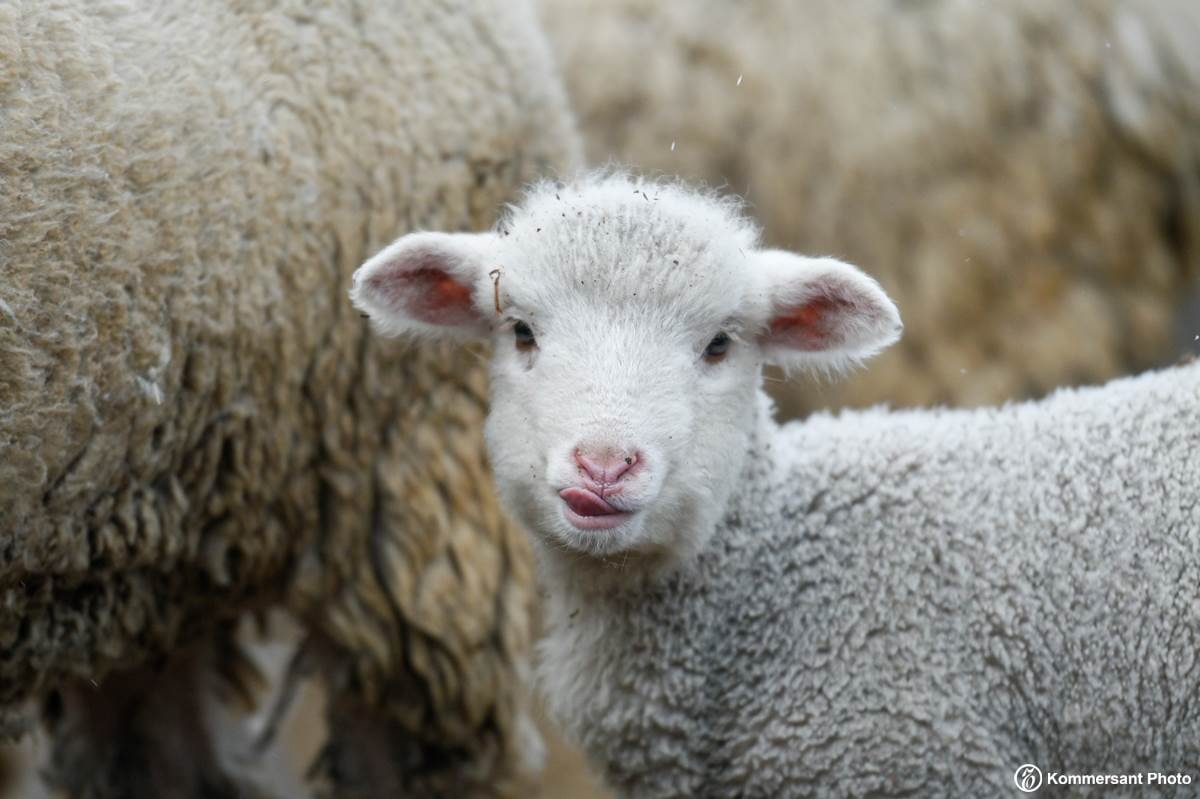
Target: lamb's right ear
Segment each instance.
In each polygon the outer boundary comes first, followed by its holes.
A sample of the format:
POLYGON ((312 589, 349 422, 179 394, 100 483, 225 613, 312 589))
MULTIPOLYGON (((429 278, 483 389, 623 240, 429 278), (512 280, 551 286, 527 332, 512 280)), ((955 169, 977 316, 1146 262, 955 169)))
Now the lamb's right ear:
POLYGON ((902 328, 898 311, 878 283, 851 265, 829 258, 809 258, 778 250, 760 250, 753 255, 769 299, 770 313, 766 328, 759 340, 768 361, 784 366, 813 367, 830 371, 841 371, 873 355, 899 338, 902 328))
POLYGON ((493 234, 419 232, 403 236, 367 261, 354 273, 350 296, 354 306, 370 317, 378 329, 389 335, 422 335, 465 337, 485 335, 489 328, 482 301, 487 283, 487 263, 496 246, 497 236, 493 234))

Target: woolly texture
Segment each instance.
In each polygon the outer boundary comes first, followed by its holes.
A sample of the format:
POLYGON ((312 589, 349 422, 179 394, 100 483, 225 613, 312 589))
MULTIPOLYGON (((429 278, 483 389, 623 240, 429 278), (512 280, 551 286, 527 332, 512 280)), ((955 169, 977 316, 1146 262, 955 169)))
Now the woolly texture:
POLYGON ((971 411, 849 412, 776 427, 764 396, 743 477, 712 541, 693 563, 661 580, 614 580, 606 590, 584 591, 549 572, 549 632, 539 670, 552 707, 623 796, 999 796, 1013 793, 1013 771, 1025 762, 1068 773, 1200 772, 1200 711, 1191 700, 1200 686, 1196 663, 1200 625, 1195 589, 1200 570, 1200 363, 1090 388, 1060 391, 1044 401, 971 411))
POLYGON ((459 336, 492 319, 492 401, 485 431, 500 493, 537 543, 547 628, 537 672, 551 710, 625 796, 992 796, 1011 790, 1014 769, 1027 762, 1063 772, 1200 771, 1200 710, 1192 710, 1200 610, 1192 596, 1200 568, 1200 363, 1000 409, 846 413, 778 427, 762 384, 762 363, 793 351, 839 367, 848 355, 865 357, 897 339, 900 317, 880 286, 849 264, 756 247, 755 232, 734 205, 665 181, 652 182, 618 173, 533 190, 492 235, 414 234, 402 238, 356 272, 352 298, 386 331, 459 336), (389 287, 415 269, 429 277, 397 303, 389 287), (455 297, 456 314, 427 315, 432 299, 455 297))
POLYGON ((764 225, 768 244, 847 259, 874 273, 907 316, 906 338, 870 370, 835 386, 781 387, 785 412, 842 403, 978 404, 1045 392, 1068 381, 1092 382, 1164 362, 1173 348, 1172 311, 1197 276, 1200 253, 1200 6, 1191 0, 1087 0, 1082 3, 859 0, 671 3, 648 0, 541 0, 540 4, 594 160, 614 159, 744 192, 764 225))
POLYGON ((374 751, 403 787, 420 795, 469 786, 501 790, 512 762, 519 698, 514 674, 529 638, 530 575, 525 546, 496 507, 480 438, 486 381, 476 356, 434 349, 410 350, 372 338, 344 298, 351 269, 399 227, 483 228, 517 185, 575 158, 575 139, 543 40, 524 5, 489 1, 455 9, 438 2, 263 2, 232 0, 143 4, 89 0, 19 0, 0 5, 0 455, 0 708, 8 708, 70 678, 96 679, 162 654, 215 620, 249 606, 287 600, 317 637, 345 656, 331 677, 335 697, 371 708, 397 733, 374 751))

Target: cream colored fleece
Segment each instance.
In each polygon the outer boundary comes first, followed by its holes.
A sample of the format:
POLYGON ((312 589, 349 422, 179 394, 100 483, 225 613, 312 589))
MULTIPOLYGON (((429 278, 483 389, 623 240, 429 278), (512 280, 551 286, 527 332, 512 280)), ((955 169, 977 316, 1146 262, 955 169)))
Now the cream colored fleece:
POLYGON ((479 437, 485 399, 483 369, 471 354, 408 349, 373 338, 344 300, 351 270, 398 229, 484 227, 520 183, 575 161, 577 145, 560 86, 531 13, 523 4, 364 1, 220 0, 131 3, 112 0, 18 0, 0 4, 0 709, 13 729, 16 705, 70 680, 94 679, 156 659, 242 609, 286 601, 332 653, 333 716, 380 724, 376 750, 343 745, 340 779, 363 777, 368 757, 404 790, 500 790, 519 759, 514 728, 522 712, 515 676, 529 640, 530 570, 526 548, 495 505, 479 437))

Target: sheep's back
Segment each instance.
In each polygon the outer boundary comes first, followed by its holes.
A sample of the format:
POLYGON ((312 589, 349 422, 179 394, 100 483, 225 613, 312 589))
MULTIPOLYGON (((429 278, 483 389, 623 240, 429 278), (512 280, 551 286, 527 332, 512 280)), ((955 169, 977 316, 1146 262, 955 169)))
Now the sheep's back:
POLYGON ((687 589, 701 598, 690 626, 692 648, 705 663, 707 716, 696 724, 714 741, 702 759, 727 786, 754 785, 786 794, 789 786, 835 786, 846 795, 888 791, 943 795, 988 794, 1006 788, 1016 767, 1027 762, 1070 773, 1196 772, 1200 715, 1190 702, 1200 683, 1194 668, 1200 625, 1195 599, 1200 550, 1200 364, 1193 364, 1091 388, 1060 392, 1043 401, 977 411, 866 412, 819 417, 787 426, 750 468, 747 490, 687 589))

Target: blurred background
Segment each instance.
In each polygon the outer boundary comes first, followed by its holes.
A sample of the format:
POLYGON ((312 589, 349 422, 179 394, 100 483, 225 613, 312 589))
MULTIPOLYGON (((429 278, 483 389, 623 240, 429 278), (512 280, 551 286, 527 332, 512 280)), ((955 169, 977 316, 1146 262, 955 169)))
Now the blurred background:
POLYGON ((591 162, 615 160, 720 186, 747 198, 771 245, 848 260, 876 276, 896 301, 907 326, 901 342, 848 381, 826 386, 805 380, 774 387, 787 414, 848 405, 976 405, 1045 394, 1056 386, 1096 382, 1163 363, 1197 349, 1200 211, 1200 4, 1184 0, 1003 0, 846 0, 842 2, 654 2, 650 0, 540 0, 591 162))
MULTIPOLYGON (((769 378, 784 417, 849 406, 971 406, 1040 396, 1060 386, 1097 382, 1200 354, 1200 4, 1193 0, 742 0, 538 0, 538 11, 559 66, 590 166, 615 162, 700 182, 745 197, 769 244, 850 261, 878 278, 899 306, 907 328, 898 345, 845 381, 769 378)), ((300 774, 320 749, 324 734, 321 689, 309 683, 289 710, 272 758, 300 774)), ((603 796, 579 757, 546 725, 549 752, 542 793, 551 797, 603 796)), ((0 795, 41 797, 31 767, 46 745, 37 735, 0 755, 0 795)), ((270 685, 278 687, 296 634, 283 622, 268 639, 245 636, 270 685)))

